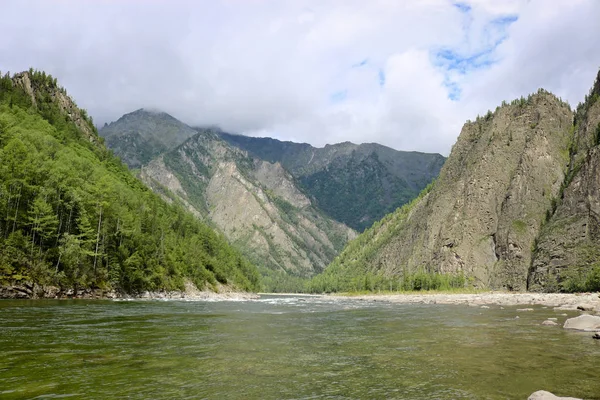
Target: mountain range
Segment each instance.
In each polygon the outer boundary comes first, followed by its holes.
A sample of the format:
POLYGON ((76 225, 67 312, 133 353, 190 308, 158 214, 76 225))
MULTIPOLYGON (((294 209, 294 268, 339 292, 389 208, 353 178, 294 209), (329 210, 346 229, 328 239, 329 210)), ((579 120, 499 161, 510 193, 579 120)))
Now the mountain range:
POLYGON ((142 109, 129 114, 97 131, 85 110, 80 109, 51 76, 32 70, 0 77, 0 287, 0 296, 32 297, 94 289, 138 293, 144 290, 182 290, 190 285, 203 289, 219 290, 225 286, 240 290, 301 290, 319 292, 392 289, 434 289, 470 286, 521 291, 600 291, 600 73, 584 101, 575 109, 544 89, 501 106, 465 124, 447 160, 440 155, 398 151, 375 144, 342 143, 318 148, 303 144, 229 134, 217 128, 192 128, 163 112, 142 109))
POLYGON ((223 233, 233 245, 261 269, 268 290, 285 290, 290 279, 311 277, 321 272, 356 234, 354 228, 361 230, 394 209, 409 201, 436 176, 444 160, 441 155, 401 152, 375 144, 356 145, 347 142, 319 149, 311 146, 265 138, 253 138, 225 133, 217 128, 192 128, 164 113, 140 109, 124 116, 99 130, 110 148, 133 168, 140 168, 140 178, 158 193, 171 193, 193 213, 223 233))

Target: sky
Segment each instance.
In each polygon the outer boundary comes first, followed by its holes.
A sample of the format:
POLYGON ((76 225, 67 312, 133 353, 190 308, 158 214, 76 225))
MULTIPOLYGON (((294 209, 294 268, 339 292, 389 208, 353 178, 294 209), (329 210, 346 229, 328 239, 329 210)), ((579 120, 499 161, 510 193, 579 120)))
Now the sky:
POLYGON ((435 152, 448 155, 465 121, 510 100, 545 88, 575 106, 589 92, 600 65, 600 1, 596 0, 285 0, 2 0, 0 32, 0 72, 18 72, 31 67, 51 73, 100 126, 140 107, 165 111, 191 125, 217 125, 228 132, 305 142, 316 146, 347 141, 357 143, 376 142, 400 150, 435 152))

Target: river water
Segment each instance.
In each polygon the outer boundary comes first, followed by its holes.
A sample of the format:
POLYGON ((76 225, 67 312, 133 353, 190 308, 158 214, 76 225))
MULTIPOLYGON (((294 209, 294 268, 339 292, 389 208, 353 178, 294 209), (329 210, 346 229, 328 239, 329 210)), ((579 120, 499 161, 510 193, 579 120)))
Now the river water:
POLYGON ((562 312, 536 306, 533 312, 518 312, 516 307, 482 309, 478 307, 450 305, 406 305, 313 297, 269 296, 257 300, 240 302, 128 301, 0 301, 0 399, 42 399, 65 398, 99 399, 523 399, 541 388, 562 395, 600 399, 600 345, 587 334, 539 325, 546 317, 556 317, 563 322, 562 312))

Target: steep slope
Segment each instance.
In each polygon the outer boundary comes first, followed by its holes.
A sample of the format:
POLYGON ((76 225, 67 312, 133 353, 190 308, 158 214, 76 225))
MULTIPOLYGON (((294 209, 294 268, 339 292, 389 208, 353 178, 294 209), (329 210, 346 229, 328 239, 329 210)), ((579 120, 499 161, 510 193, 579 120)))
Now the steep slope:
POLYGON ((4 75, 0 80, 0 286, 6 286, 0 293, 16 294, 8 286, 27 287, 26 291, 16 295, 33 296, 46 294, 42 286, 57 286, 64 292, 85 289, 119 290, 132 293, 144 290, 183 289, 188 280, 200 288, 211 287, 215 289, 223 283, 240 289, 255 290, 259 288, 259 275, 254 267, 212 230, 177 205, 170 205, 154 194, 105 148, 86 112, 78 108, 51 76, 33 70, 12 76, 4 75))
POLYGON ((140 109, 131 113, 124 115, 116 121, 106 125, 99 131, 100 135, 106 139, 107 146, 131 168, 138 168, 147 163, 160 154, 174 148, 196 133, 196 131, 168 114, 163 112, 140 109))
POLYGON ((313 281, 313 288, 348 289, 358 275, 376 274, 392 277, 401 277, 417 272, 465 275, 480 287, 525 289, 534 245, 547 211, 560 190, 569 161, 572 113, 569 106, 541 89, 537 94, 506 104, 474 122, 466 123, 434 186, 410 205, 387 217, 350 244, 321 277, 313 281))
POLYGON ((600 290, 600 103, 600 72, 586 100, 578 106, 574 121, 574 136, 570 150, 571 160, 568 173, 561 191, 548 215, 549 219, 540 234, 529 280, 529 289, 537 291, 554 291, 558 290, 573 291, 600 290))
POLYGON ((198 215, 203 216, 221 230, 241 252, 259 265, 266 267, 262 272, 268 275, 270 270, 299 277, 308 277, 320 272, 355 234, 351 229, 322 215, 312 204, 309 198, 298 189, 292 176, 278 163, 272 163, 251 157, 244 151, 230 146, 220 138, 215 130, 205 129, 174 150, 154 160, 142 169, 141 176, 146 183, 157 190, 164 186, 174 193, 198 215))
POLYGON ((361 231, 370 226, 376 221, 416 197, 420 191, 437 176, 445 160, 442 155, 413 152, 402 152, 377 144, 364 144, 358 145, 348 142, 316 148, 309 145, 290 142, 284 142, 269 138, 254 138, 220 132, 220 136, 230 144, 245 150, 259 158, 272 162, 279 162, 299 181, 306 192, 316 199, 318 206, 333 218, 361 231))

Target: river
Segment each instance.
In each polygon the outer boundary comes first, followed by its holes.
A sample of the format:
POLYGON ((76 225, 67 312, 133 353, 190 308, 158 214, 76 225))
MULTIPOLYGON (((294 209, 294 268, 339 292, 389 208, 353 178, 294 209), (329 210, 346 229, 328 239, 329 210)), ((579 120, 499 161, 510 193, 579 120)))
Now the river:
POLYGON ((454 305, 409 305, 316 297, 264 296, 257 300, 201 302, 169 301, 0 300, 0 399, 43 399, 66 398, 97 399, 500 399, 523 399, 536 390, 543 389, 562 395, 600 399, 600 345, 587 334, 539 324, 549 316, 564 322, 563 312, 537 306, 530 312, 517 312, 517 307, 492 306, 488 309, 454 305))

